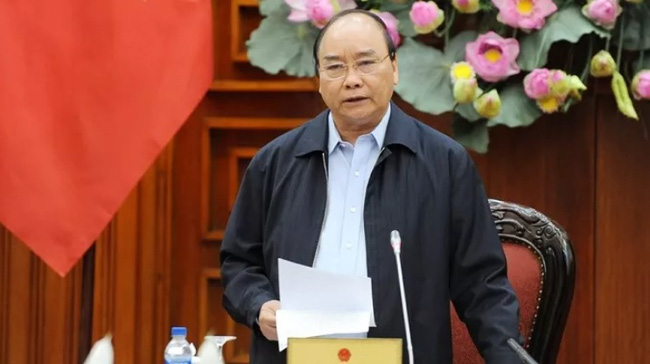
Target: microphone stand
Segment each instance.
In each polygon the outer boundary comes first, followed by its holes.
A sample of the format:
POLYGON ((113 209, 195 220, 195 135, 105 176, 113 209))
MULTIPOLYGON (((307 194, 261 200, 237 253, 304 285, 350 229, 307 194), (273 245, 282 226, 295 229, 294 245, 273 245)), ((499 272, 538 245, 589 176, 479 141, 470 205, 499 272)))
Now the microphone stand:
POLYGON ((410 332, 410 328, 407 310, 402 270, 400 257, 401 247, 401 238, 399 233, 396 229, 391 232, 391 245, 393 249, 395 255, 397 267, 400 290, 402 308, 406 334, 407 348, 409 359, 409 364, 414 364, 413 349, 410 332))
MULTIPOLYGON (((404 323, 406 332, 407 350, 410 364, 414 364, 412 340, 411 339, 410 330, 405 293, 403 276, 400 257, 401 249, 401 238, 399 233, 396 229, 391 232, 391 245, 395 254, 400 292, 404 323)), ((526 351, 518 342, 511 338, 507 340, 508 345, 516 352, 525 364, 538 364, 526 351)))
POLYGON ((517 353, 522 361, 526 364, 538 364, 526 351, 518 342, 511 338, 510 337, 507 341, 508 345, 517 353))

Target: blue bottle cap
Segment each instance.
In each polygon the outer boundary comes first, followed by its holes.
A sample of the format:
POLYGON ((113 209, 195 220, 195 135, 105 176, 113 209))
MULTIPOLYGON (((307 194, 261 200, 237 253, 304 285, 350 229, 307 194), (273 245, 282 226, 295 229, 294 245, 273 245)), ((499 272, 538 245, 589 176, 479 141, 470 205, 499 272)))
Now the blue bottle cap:
POLYGON ((174 336, 187 336, 187 331, 186 327, 172 327, 171 330, 171 335, 174 336))

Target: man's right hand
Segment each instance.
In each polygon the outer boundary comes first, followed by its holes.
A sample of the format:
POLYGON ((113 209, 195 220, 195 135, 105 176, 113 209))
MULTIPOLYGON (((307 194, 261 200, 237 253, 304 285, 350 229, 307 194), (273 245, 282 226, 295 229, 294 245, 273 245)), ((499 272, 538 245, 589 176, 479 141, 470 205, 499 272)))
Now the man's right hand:
POLYGON ((273 341, 277 341, 276 312, 280 307, 280 301, 276 300, 272 300, 266 302, 261 306, 260 311, 258 318, 258 324, 263 335, 269 340, 273 341))

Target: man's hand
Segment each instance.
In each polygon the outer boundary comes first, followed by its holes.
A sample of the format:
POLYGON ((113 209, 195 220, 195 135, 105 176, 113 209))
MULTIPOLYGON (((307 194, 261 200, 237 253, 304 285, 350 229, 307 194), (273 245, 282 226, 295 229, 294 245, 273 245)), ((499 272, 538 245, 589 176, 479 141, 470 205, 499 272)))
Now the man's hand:
POLYGON ((274 341, 278 340, 277 336, 276 319, 276 312, 280 307, 280 301, 276 300, 266 301, 261 307, 258 319, 258 324, 263 335, 269 340, 274 341))

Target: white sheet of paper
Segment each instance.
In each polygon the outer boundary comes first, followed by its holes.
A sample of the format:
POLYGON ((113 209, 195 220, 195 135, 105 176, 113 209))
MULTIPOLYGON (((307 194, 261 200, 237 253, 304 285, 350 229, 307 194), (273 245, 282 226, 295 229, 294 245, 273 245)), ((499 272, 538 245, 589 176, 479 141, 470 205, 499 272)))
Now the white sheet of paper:
POLYGON ((279 351, 286 350, 288 343, 288 338, 305 338, 330 335, 335 333, 338 334, 350 334, 367 333, 369 328, 370 312, 366 311, 358 312, 333 312, 311 311, 294 311, 281 309, 276 312, 276 317, 279 351))
POLYGON ((291 262, 279 258, 279 281, 281 308, 282 313, 276 318, 277 322, 280 352, 285 349, 288 337, 308 337, 328 335, 367 332, 369 327, 375 327, 372 297, 371 279, 367 277, 357 277, 326 272, 291 262))

